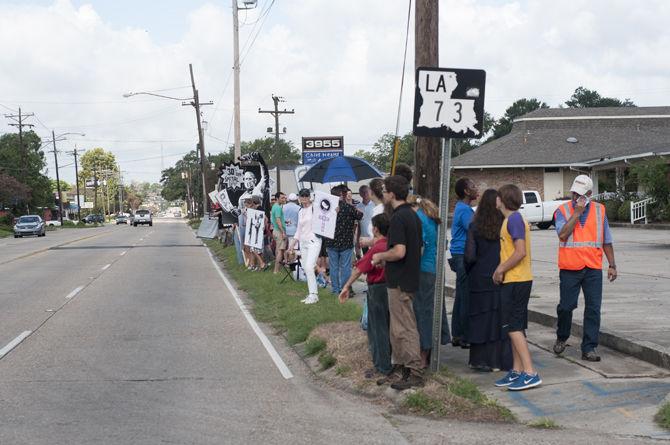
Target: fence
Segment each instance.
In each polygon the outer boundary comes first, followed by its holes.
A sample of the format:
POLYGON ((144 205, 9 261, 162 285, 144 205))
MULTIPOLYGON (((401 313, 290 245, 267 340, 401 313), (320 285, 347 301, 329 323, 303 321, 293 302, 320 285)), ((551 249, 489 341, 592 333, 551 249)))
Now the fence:
POLYGON ((647 211, 647 205, 655 201, 653 198, 646 198, 646 199, 636 202, 631 203, 630 216, 631 224, 635 224, 636 221, 644 220, 644 224, 648 224, 647 211))

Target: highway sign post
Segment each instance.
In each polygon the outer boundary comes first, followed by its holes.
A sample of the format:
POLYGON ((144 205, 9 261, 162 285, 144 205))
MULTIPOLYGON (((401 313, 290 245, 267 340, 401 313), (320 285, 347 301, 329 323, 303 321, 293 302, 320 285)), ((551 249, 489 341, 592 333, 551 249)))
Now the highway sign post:
POLYGON ((445 290, 445 263, 447 240, 447 224, 449 204, 449 193, 452 139, 457 138, 480 138, 483 132, 484 113, 485 71, 479 70, 419 67, 416 71, 413 135, 418 136, 442 138, 442 175, 440 179, 440 218, 442 222, 438 229, 437 263, 432 336, 431 371, 439 370, 442 318, 445 290))

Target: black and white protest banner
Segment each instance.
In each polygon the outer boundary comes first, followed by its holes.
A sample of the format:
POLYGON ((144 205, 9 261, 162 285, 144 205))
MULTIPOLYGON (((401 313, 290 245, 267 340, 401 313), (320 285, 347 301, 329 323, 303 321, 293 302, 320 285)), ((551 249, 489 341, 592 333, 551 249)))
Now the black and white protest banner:
POLYGON ((315 197, 313 205, 312 230, 316 234, 333 240, 335 231, 337 214, 336 210, 339 204, 339 197, 318 191, 315 193, 315 197))

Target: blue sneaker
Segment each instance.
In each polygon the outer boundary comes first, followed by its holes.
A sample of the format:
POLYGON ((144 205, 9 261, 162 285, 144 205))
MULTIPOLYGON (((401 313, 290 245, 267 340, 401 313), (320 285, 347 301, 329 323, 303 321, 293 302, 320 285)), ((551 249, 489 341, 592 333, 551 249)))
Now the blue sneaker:
POLYGON ((519 391, 528 389, 539 386, 542 382, 542 381, 538 373, 534 375, 530 375, 524 372, 522 372, 520 376, 513 382, 507 386, 508 390, 515 391, 519 391))
POLYGON ((518 379, 521 374, 517 371, 514 370, 510 370, 504 377, 494 382, 495 387, 506 387, 512 384, 514 381, 518 379))

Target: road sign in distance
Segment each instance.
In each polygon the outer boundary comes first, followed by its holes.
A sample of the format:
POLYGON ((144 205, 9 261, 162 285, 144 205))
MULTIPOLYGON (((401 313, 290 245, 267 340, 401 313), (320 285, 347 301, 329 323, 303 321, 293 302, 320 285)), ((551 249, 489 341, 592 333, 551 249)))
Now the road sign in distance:
POLYGON ((417 136, 449 138, 480 138, 483 134, 485 79, 487 74, 482 70, 441 68, 418 67, 416 74, 414 117, 413 134, 417 136))

